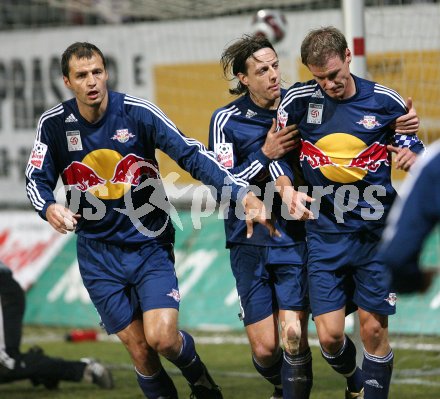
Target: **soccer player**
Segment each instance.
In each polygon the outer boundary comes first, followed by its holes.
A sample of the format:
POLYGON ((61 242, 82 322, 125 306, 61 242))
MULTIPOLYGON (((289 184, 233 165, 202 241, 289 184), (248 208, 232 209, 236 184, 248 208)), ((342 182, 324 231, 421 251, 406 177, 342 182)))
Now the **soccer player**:
POLYGON ((11 271, 6 265, 0 262, 0 384, 7 383, 14 381, 28 379, 36 386, 42 384, 48 389, 56 389, 61 381, 86 382, 93 383, 104 389, 113 389, 113 381, 111 372, 99 362, 89 358, 84 358, 78 361, 72 361, 46 356, 40 347, 33 347, 25 353, 21 352, 20 347, 22 335, 22 327, 25 308, 25 294, 19 283, 15 280, 11 271))
MULTIPOLYGON (((293 220, 285 220, 281 215, 281 197, 275 192, 272 209, 276 222, 276 227, 282 233, 281 237, 272 237, 259 226, 255 227, 253 238, 245 238, 246 224, 237 218, 234 207, 230 207, 225 219, 226 244, 230 251, 231 268, 234 275, 241 308, 240 317, 243 321, 252 351, 252 360, 256 370, 274 386, 273 398, 286 398, 305 399, 309 397, 312 386, 312 359, 307 337, 308 316, 307 279, 305 266, 306 260, 306 251, 304 223, 293 220), (281 334, 284 351, 280 346, 279 330, 281 334)), ((278 56, 271 43, 265 37, 245 35, 224 50, 221 60, 225 76, 229 77, 232 73, 237 79, 237 86, 229 92, 240 97, 231 103, 213 112, 210 125, 209 146, 217 155, 218 161, 232 173, 250 182, 263 197, 274 191, 268 168, 270 161, 281 157, 295 147, 294 131, 268 131, 276 117, 276 111, 282 93, 281 78, 278 56)))
POLYGON ((296 169, 295 157, 291 156, 291 166, 280 160, 271 165, 284 201, 288 204, 291 214, 307 212, 306 230, 308 254, 308 275, 310 302, 324 359, 339 373, 347 378, 346 398, 385 399, 388 395, 394 357, 388 339, 388 315, 395 313, 396 296, 390 289, 390 274, 378 255, 378 246, 386 217, 395 195, 390 176, 391 161, 387 146, 391 139, 415 152, 422 151, 424 147, 416 136, 395 135, 392 122, 407 112, 404 100, 395 91, 376 83, 355 76, 350 73, 351 52, 343 34, 332 26, 311 31, 302 42, 301 51, 302 62, 312 73, 314 80, 293 85, 284 97, 278 109, 277 119, 280 127, 297 122, 302 139, 298 158, 302 169, 296 169), (362 370, 356 367, 356 351, 353 343, 344 332, 346 306, 352 301, 357 305, 360 322, 360 333, 364 348, 362 370), (290 175, 297 179, 302 172, 307 185, 302 190, 293 190, 290 175))
POLYGON ((393 287, 399 292, 405 293, 426 291, 429 287, 435 274, 432 270, 420 270, 419 259, 421 251, 427 237, 440 220, 440 140, 428 147, 425 157, 421 158, 412 169, 412 173, 405 181, 400 190, 400 194, 393 205, 387 221, 387 226, 384 232, 381 250, 385 263, 391 268, 393 277, 393 287))
POLYGON ((177 330, 178 311, 180 299, 173 257, 174 230, 168 213, 169 205, 160 180, 155 155, 156 148, 163 150, 196 178, 215 187, 219 199, 232 195, 232 199, 243 204, 247 215, 248 235, 252 234, 252 220, 258 221, 268 227, 274 235, 278 233, 265 215, 264 205, 247 187, 247 183, 234 177, 216 162, 215 157, 200 143, 183 135, 159 108, 150 102, 126 94, 108 91, 106 61, 101 51, 94 44, 77 42, 68 47, 62 55, 61 62, 64 83, 73 93, 75 97, 46 111, 39 120, 35 143, 26 170, 26 188, 29 199, 42 218, 48 221, 53 228, 62 233, 75 228, 77 235, 77 257, 83 281, 108 333, 117 335, 130 353, 140 387, 147 398, 177 398, 178 394, 171 379, 162 366, 159 355, 165 357, 179 368, 189 384, 193 395, 198 399, 221 398, 222 394, 197 354, 192 336, 186 332, 177 330), (55 202, 54 190, 59 175, 68 191, 69 209, 55 202))

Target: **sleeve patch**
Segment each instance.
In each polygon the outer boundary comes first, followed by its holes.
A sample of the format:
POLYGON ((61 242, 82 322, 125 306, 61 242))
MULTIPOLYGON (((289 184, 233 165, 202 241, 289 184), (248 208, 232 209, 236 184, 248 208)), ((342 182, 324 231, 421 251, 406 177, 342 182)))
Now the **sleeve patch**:
POLYGON ((217 143, 215 147, 215 151, 217 159, 218 162, 224 167, 228 169, 234 168, 233 167, 234 162, 233 153, 233 147, 232 143, 217 143))
POLYGON ((42 169, 42 167, 47 150, 47 145, 41 142, 37 141, 36 141, 32 150, 29 161, 28 163, 33 166, 40 170, 42 169))

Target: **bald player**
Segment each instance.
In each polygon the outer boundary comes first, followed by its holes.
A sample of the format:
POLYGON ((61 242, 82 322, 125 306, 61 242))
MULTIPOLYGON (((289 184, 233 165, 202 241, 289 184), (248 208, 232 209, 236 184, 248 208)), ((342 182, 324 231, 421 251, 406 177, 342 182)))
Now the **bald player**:
POLYGON ((390 274, 378 255, 378 248, 386 217, 396 194, 391 184, 391 168, 390 143, 408 147, 415 152, 423 151, 424 147, 416 136, 395 135, 394 121, 407 112, 405 102, 397 92, 377 83, 362 79, 350 73, 351 52, 343 34, 332 26, 311 31, 304 40, 301 47, 302 63, 308 67, 314 78, 310 82, 296 84, 288 90, 279 107, 277 116, 279 128, 294 123, 298 124, 302 142, 298 157, 290 157, 289 162, 280 161, 271 164, 271 172, 291 213, 306 221, 306 230, 308 253, 308 275, 310 302, 323 357, 335 371, 347 378, 346 398, 387 399, 393 365, 393 355, 388 338, 388 316, 395 313, 396 297, 390 284, 390 274), (362 370, 356 366, 356 350, 354 344, 344 332, 346 307, 353 302, 357 305, 360 322, 360 333, 364 347, 362 370), (304 175, 305 183, 300 191, 292 189, 292 180, 298 179, 297 186, 304 175), (299 159, 300 167, 294 163, 299 159))

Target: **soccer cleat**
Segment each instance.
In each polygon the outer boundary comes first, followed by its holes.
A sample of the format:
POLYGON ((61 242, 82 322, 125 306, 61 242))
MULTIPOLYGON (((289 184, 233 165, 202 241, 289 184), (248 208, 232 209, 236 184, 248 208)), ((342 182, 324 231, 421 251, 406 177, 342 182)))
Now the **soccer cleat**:
POLYGON ((272 399, 282 399, 283 397, 283 390, 281 388, 275 387, 271 397, 269 398, 272 399))
POLYGON ((356 393, 357 392, 351 392, 347 389, 346 388, 345 395, 345 399, 364 399, 364 388, 362 388, 360 392, 356 393))
POLYGON ((112 375, 109 369, 94 359, 88 358, 82 358, 81 361, 87 364, 84 370, 83 379, 88 382, 93 383, 104 389, 113 389, 114 385, 112 375))
POLYGON ((203 368, 204 370, 203 374, 198 381, 194 384, 189 384, 191 391, 190 399, 224 399, 220 388, 214 381, 207 370, 206 366, 202 363, 203 368))

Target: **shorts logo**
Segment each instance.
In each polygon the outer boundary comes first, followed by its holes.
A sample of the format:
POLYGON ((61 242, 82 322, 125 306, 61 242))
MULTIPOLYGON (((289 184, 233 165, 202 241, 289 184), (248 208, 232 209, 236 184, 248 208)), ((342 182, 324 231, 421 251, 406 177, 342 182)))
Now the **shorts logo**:
POLYGON ((47 150, 47 145, 39 141, 36 141, 32 150, 31 155, 29 160, 29 164, 35 167, 41 171, 42 167, 47 150))
POLYGON ((372 129, 377 126, 381 126, 381 124, 377 121, 375 116, 364 116, 363 119, 356 123, 362 125, 367 129, 372 129))
POLYGON ((240 313, 238 313, 239 320, 242 321, 244 320, 245 316, 245 312, 241 302, 241 298, 239 295, 238 297, 240 309, 240 313))
POLYGON ((172 291, 170 293, 166 294, 168 296, 173 298, 176 302, 180 302, 180 294, 178 290, 174 289, 172 289, 172 291))
POLYGON ((364 381, 364 384, 369 385, 376 388, 381 389, 383 389, 383 386, 380 385, 376 379, 372 379, 364 381))
POLYGON ((388 297, 388 298, 383 299, 388 302, 390 306, 395 306, 397 301, 397 295, 394 293, 390 293, 388 297))
POLYGON ((215 148, 215 152, 217 156, 217 161, 224 167, 228 169, 234 168, 233 167, 234 162, 233 155, 233 148, 232 143, 217 143, 215 148))

